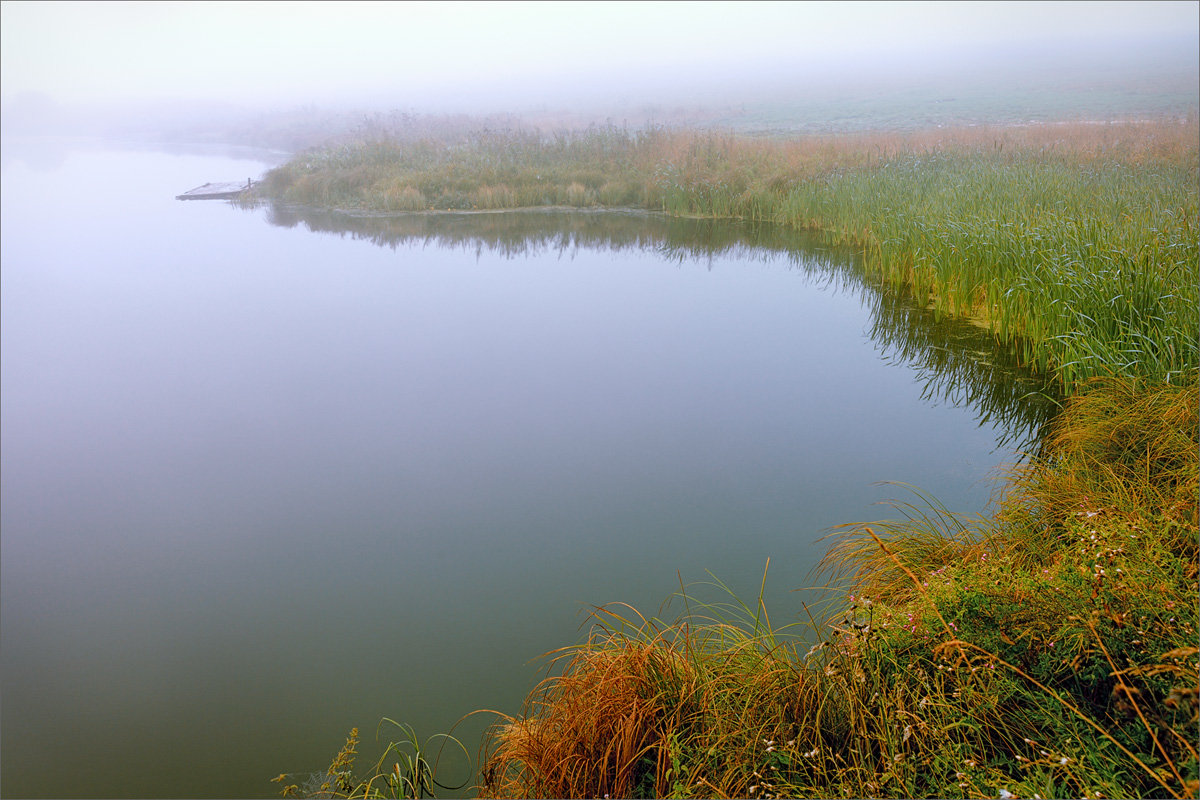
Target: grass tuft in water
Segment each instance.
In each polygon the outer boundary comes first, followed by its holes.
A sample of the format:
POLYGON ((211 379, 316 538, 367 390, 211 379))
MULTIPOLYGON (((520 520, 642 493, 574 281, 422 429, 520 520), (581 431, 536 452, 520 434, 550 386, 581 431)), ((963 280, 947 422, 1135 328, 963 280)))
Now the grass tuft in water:
POLYGON ((378 760, 365 776, 354 776, 354 764, 358 743, 358 729, 352 729, 345 745, 334 758, 326 772, 309 774, 303 785, 286 783, 295 776, 284 773, 272 781, 286 784, 282 790, 283 797, 324 798, 417 798, 435 797, 437 788, 457 792, 467 787, 470 779, 456 784, 447 784, 438 779, 438 770, 446 745, 470 759, 462 742, 450 734, 436 734, 422 742, 410 726, 385 718, 378 725, 381 731, 385 723, 398 730, 400 738, 388 743, 378 760))

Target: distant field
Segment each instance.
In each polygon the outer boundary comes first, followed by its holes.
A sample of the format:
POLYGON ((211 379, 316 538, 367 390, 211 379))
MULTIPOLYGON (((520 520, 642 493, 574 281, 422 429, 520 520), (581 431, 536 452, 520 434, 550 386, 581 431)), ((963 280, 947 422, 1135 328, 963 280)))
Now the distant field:
POLYGON ((699 102, 689 113, 685 105, 653 109, 667 123, 674 117, 742 133, 786 134, 901 130, 981 124, 1003 125, 1068 121, 1104 121, 1194 117, 1200 104, 1200 64, 1186 54, 1170 50, 1161 54, 1125 53, 1105 63, 1086 62, 1052 65, 1043 57, 1030 57, 1026 63, 985 66, 913 74, 899 65, 895 74, 857 77, 850 75, 781 75, 763 85, 744 87, 739 100, 705 110, 699 102))
POLYGON ((380 134, 405 138, 461 136, 484 128, 494 130, 578 131, 594 125, 640 128, 649 125, 772 137, 812 134, 913 131, 927 128, 1088 121, 1129 121, 1195 118, 1200 108, 1200 60, 1193 31, 1172 41, 1114 45, 1099 56, 1094 45, 1085 53, 1049 50, 1020 53, 960 54, 956 60, 918 68, 908 62, 842 63, 800 66, 803 53, 764 54, 765 61, 733 73, 646 75, 646 84, 602 86, 581 84, 575 96, 560 96, 535 104, 496 97, 490 106, 455 106, 451 98, 438 109, 414 105, 409 95, 421 76, 397 77, 393 93, 370 102, 238 107, 222 103, 182 106, 169 103, 73 107, 36 94, 4 99, 2 120, 5 137, 94 137, 134 141, 236 144, 297 152, 380 134))

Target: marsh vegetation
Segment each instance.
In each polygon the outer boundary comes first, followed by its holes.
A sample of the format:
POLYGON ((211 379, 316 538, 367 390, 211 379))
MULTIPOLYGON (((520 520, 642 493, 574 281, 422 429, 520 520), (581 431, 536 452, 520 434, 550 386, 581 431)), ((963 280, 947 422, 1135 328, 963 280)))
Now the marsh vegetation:
MULTIPOLYGON (((686 611, 675 619, 646 618, 626 606, 601 609, 586 641, 551 655, 547 675, 520 715, 503 718, 486 744, 479 789, 488 796, 899 796, 908 797, 1195 796, 1197 789, 1197 366, 1200 157, 1196 118, 1185 121, 951 129, 761 140, 709 132, 603 127, 549 136, 526 130, 484 131, 443 140, 378 137, 301 156, 266 176, 265 193, 281 209, 304 206, 378 215, 551 206, 645 209, 676 216, 730 218, 801 230, 862 253, 868 276, 938 316, 970 320, 1059 388, 1063 406, 988 516, 953 513, 923 495, 896 505, 896 519, 846 526, 832 537, 821 581, 831 589, 826 605, 809 609, 810 624, 773 626, 763 602, 701 603, 682 587, 686 611)), ((352 782, 350 792, 380 787, 352 782)))
MULTIPOLYGON (((1193 797, 1197 789, 1197 385, 1194 376, 1182 385, 1141 388, 1126 380, 1099 380, 1071 399, 1044 440, 1042 456, 1013 473, 1004 499, 992 517, 955 514, 922 495, 898 506, 893 520, 847 526, 836 534, 821 571, 840 590, 829 607, 809 609, 811 624, 774 626, 763 601, 703 603, 688 599, 697 586, 680 590, 686 611, 673 619, 648 618, 623 605, 598 610, 586 641, 549 655, 548 672, 520 715, 501 718, 484 748, 480 793, 496 797, 630 796, 635 797, 1193 797)), ((386 760, 365 779, 350 779, 342 788, 348 795, 394 796, 403 776, 386 760)))

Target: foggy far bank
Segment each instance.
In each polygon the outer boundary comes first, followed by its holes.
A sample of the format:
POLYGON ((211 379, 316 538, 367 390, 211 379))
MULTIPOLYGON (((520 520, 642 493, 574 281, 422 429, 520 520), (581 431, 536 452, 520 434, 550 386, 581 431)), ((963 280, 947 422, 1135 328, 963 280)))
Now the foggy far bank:
POLYGON ((367 135, 446 135, 481 129, 574 130, 594 124, 704 128, 767 136, 1076 121, 1122 121, 1195 115, 1200 104, 1200 60, 1196 37, 1188 33, 1147 37, 1114 37, 1083 43, 1074 40, 998 45, 967 52, 951 45, 921 59, 884 53, 868 59, 776 53, 717 69, 694 65, 684 69, 633 69, 618 62, 584 72, 558 73, 548 64, 544 73, 502 83, 486 75, 440 82, 422 73, 382 81, 378 75, 359 75, 333 96, 294 89, 250 99, 222 95, 215 90, 200 96, 95 97, 65 100, 38 89, 3 96, 3 132, 6 137, 62 137, 136 142, 237 144, 294 152, 367 135))

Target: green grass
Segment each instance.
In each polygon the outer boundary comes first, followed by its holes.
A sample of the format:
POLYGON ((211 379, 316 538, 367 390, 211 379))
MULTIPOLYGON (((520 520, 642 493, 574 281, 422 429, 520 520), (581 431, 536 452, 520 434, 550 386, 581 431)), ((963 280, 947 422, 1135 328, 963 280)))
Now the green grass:
POLYGON ((998 337, 1019 344, 1025 361, 1041 371, 1053 371, 1067 387, 1105 373, 1161 382, 1196 365, 1197 250, 1195 165, 1153 166, 1101 160, 1084 168, 1070 159, 1045 154, 933 154, 894 160, 879 169, 831 177, 824 186, 805 184, 788 193, 780 217, 811 220, 814 226, 848 232, 863 228, 877 268, 888 281, 905 286, 944 313, 989 319, 998 337))
POLYGON ((305 777, 284 773, 271 781, 284 785, 280 793, 285 797, 324 797, 420 798, 434 797, 437 789, 456 791, 465 788, 469 780, 454 784, 444 783, 439 769, 448 746, 455 755, 462 754, 469 762, 469 754, 461 741, 449 734, 436 734, 423 741, 410 726, 385 718, 380 721, 377 738, 385 723, 399 732, 401 738, 388 744, 365 777, 355 776, 355 762, 358 755, 359 735, 357 727, 351 730, 343 747, 334 757, 324 773, 311 773, 305 777), (303 780, 303 785, 291 782, 292 780, 303 780))

